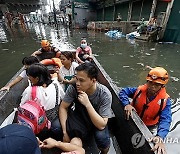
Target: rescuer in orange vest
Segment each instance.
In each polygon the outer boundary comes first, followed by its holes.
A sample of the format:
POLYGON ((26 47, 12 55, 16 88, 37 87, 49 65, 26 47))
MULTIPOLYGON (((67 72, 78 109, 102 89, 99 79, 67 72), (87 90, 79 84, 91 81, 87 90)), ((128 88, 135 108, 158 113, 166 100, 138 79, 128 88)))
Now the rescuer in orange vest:
POLYGON ((59 49, 55 47, 52 46, 48 40, 42 40, 41 43, 41 48, 33 53, 32 56, 36 56, 42 54, 43 53, 50 52, 55 54, 55 56, 51 57, 47 57, 49 58, 53 58, 54 57, 59 58, 61 53, 59 49))
POLYGON ((151 69, 146 78, 147 82, 147 83, 141 86, 137 87, 130 87, 124 88, 121 90, 119 94, 119 98, 123 104, 126 115, 127 120, 129 120, 129 116, 132 116, 132 110, 136 111, 137 113, 145 124, 149 129, 155 136, 152 140, 155 144, 154 148, 151 150, 156 151, 157 149, 158 154, 162 154, 161 153, 165 154, 165 150, 164 143, 162 142, 168 133, 172 119, 171 112, 171 101, 168 94, 166 92, 165 85, 167 84, 168 80, 168 73, 164 68, 160 67, 156 67, 151 69), (132 98, 132 102, 129 102, 129 98, 132 98))

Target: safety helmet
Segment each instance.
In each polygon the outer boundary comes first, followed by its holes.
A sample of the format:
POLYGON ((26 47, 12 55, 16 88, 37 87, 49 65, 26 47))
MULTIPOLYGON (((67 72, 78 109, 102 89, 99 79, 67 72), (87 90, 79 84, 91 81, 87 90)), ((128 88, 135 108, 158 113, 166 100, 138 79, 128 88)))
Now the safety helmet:
POLYGON ((47 47, 51 45, 50 44, 48 40, 42 40, 41 43, 42 48, 43 47, 47 47))
POLYGON ((168 73, 164 68, 160 67, 156 67, 152 69, 151 69, 146 78, 147 81, 150 81, 164 85, 167 84, 168 80, 168 73))

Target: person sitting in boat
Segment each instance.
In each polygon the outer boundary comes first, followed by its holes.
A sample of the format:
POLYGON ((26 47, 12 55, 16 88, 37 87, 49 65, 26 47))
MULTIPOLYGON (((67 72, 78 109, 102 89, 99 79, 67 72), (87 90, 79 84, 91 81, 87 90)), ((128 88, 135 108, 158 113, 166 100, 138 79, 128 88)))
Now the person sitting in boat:
POLYGON ((58 76, 58 80, 64 84, 65 85, 64 90, 66 91, 67 88, 69 84, 71 84, 75 82, 75 78, 74 77, 75 73, 75 69, 79 64, 74 61, 74 58, 72 52, 68 51, 64 51, 66 52, 62 52, 60 57, 62 64, 62 65, 58 71, 57 69, 58 76))
POLYGON ((9 83, 7 83, 9 84, 5 86, 0 89, 2 92, 2 90, 6 90, 9 91, 11 87, 18 83, 19 82, 24 78, 27 77, 26 72, 27 68, 31 65, 35 63, 39 63, 39 61, 36 57, 32 56, 28 57, 24 57, 22 61, 23 66, 24 64, 24 69, 18 77, 13 80, 9 83))
POLYGON ((171 122, 172 121, 171 108, 171 102, 170 97, 166 92, 165 85, 167 84, 168 80, 168 73, 164 68, 160 67, 156 67, 151 69, 146 78, 147 82, 147 83, 143 85, 138 87, 139 88, 133 87, 124 88, 120 91, 119 96, 119 98, 123 105, 126 114, 126 118, 129 119, 129 116, 132 116, 132 110, 136 111, 145 124, 149 129, 155 136, 152 141, 155 143, 155 148, 154 146, 153 151, 158 151, 158 154, 162 153, 164 154, 165 152, 165 148, 163 142, 163 140, 167 135, 169 131, 171 122), (129 98, 133 98, 132 102, 131 103, 129 102, 129 98))
MULTIPOLYGON (((55 53, 55 57, 58 58, 59 58, 61 53, 59 49, 55 47, 51 46, 50 42, 47 40, 42 40, 41 43, 41 48, 37 51, 35 51, 32 55, 32 56, 36 56, 39 55, 43 53, 50 52, 54 52, 55 53)), ((53 58, 52 56, 51 58, 53 58)))
POLYGON ((35 135, 31 129, 26 126, 17 124, 10 124, 0 129, 0 153, 3 154, 41 154, 41 149, 39 148, 46 148, 50 149, 54 147, 58 148, 63 151, 65 151, 60 154, 85 154, 85 150, 82 147, 82 142, 80 138, 73 138, 70 143, 60 142, 62 141, 57 141, 51 138, 45 139, 43 142, 39 140, 39 138, 35 136, 35 135))
POLYGON ((85 150, 82 147, 82 142, 80 138, 74 137, 75 138, 71 139, 70 143, 63 142, 59 141, 54 140, 56 139, 51 138, 45 139, 42 143, 40 140, 40 147, 42 148, 46 148, 50 149, 55 147, 60 149, 65 152, 60 153, 63 154, 85 154, 85 150))
POLYGON ((3 154, 41 154, 41 150, 40 150, 38 142, 36 137, 32 130, 26 126, 21 125, 17 124, 10 124, 0 129, 0 153, 3 154))
POLYGON ((87 45, 87 42, 84 38, 82 41, 81 39, 81 43, 80 47, 77 48, 76 53, 76 59, 80 64, 85 62, 86 61, 90 61, 92 57, 92 52, 91 47, 87 45))
MULTIPOLYGON (((102 154, 107 154, 110 146, 110 138, 108 129, 107 125, 108 119, 114 116, 114 115, 111 109, 112 100, 112 96, 108 88, 101 84, 97 82, 98 70, 92 63, 84 63, 76 67, 76 83, 69 86, 67 90, 64 98, 60 106, 59 111, 59 115, 61 126, 59 129, 60 131, 62 127, 62 132, 56 132, 58 134, 62 133, 63 137, 63 141, 70 142, 70 139, 74 137, 78 137, 87 142, 86 140, 89 135, 94 135, 97 145, 100 150, 102 154)), ((60 125, 58 118, 54 124, 57 124, 52 127, 56 128, 55 132, 60 125)))
MULTIPOLYGON (((21 101, 20 106, 26 102, 27 101, 31 99, 31 96, 32 86, 37 86, 37 89, 36 96, 39 101, 44 108, 47 112, 48 113, 48 111, 56 107, 56 103, 57 104, 59 105, 61 101, 65 94, 57 79, 52 82, 50 74, 45 66, 39 63, 38 64, 34 64, 30 66, 27 70, 27 75, 30 81, 31 81, 31 85, 26 88, 23 93, 21 101)), ((48 117, 50 121, 51 121, 56 117, 50 118, 48 116, 48 115, 47 113, 47 117, 48 117)))

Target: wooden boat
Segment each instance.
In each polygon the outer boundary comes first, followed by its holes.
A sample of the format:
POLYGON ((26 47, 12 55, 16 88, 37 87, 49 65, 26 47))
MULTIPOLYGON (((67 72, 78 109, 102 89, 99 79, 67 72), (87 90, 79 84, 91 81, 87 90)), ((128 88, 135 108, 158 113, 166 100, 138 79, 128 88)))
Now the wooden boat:
MULTIPOLYGON (((110 119, 108 124, 111 135, 112 144, 111 145, 109 154, 110 153, 115 154, 113 153, 122 154, 152 154, 154 153, 151 149, 153 145, 148 142, 147 140, 152 137, 152 135, 148 129, 141 120, 138 115, 134 112, 133 113, 133 119, 128 120, 130 121, 125 120, 123 107, 122 107, 121 103, 118 98, 118 96, 119 88, 114 84, 112 80, 102 67, 95 57, 93 57, 93 63, 98 67, 99 71, 98 81, 108 87, 112 94, 113 98, 112 109, 115 115, 115 118, 110 119), (113 152, 112 153, 111 148, 113 148, 113 152)), ((20 102, 22 92, 26 88, 28 84, 27 79, 23 79, 22 81, 11 88, 9 92, 5 91, 0 91, 0 124, 6 119, 7 121, 7 116, 11 113, 14 107, 17 107, 20 102)), ((90 138, 91 142, 88 141, 88 145, 85 145, 86 154, 87 153, 99 154, 98 153, 98 151, 94 141, 90 138)), ((22 71, 23 69, 22 67, 10 81, 17 77, 22 71)), ((53 150, 46 150, 42 152, 45 153, 53 153, 53 150)), ((42 59, 44 58, 40 57, 38 58, 42 59)))

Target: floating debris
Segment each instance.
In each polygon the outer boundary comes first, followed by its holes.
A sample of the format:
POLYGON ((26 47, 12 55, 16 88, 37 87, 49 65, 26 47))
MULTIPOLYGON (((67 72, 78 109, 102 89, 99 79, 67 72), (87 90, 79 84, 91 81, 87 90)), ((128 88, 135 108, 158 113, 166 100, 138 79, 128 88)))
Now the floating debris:
POLYGON ((149 49, 152 51, 153 51, 156 49, 154 48, 149 49))
POLYGON ((178 82, 179 80, 179 78, 175 77, 171 77, 173 76, 169 77, 172 79, 172 82, 178 82))
POLYGON ((140 65, 144 67, 144 64, 142 63, 138 63, 136 64, 140 65))
POLYGON ((8 51, 10 49, 1 49, 4 51, 8 51))
POLYGON ((145 55, 150 56, 152 54, 148 53, 145 53, 145 55))

